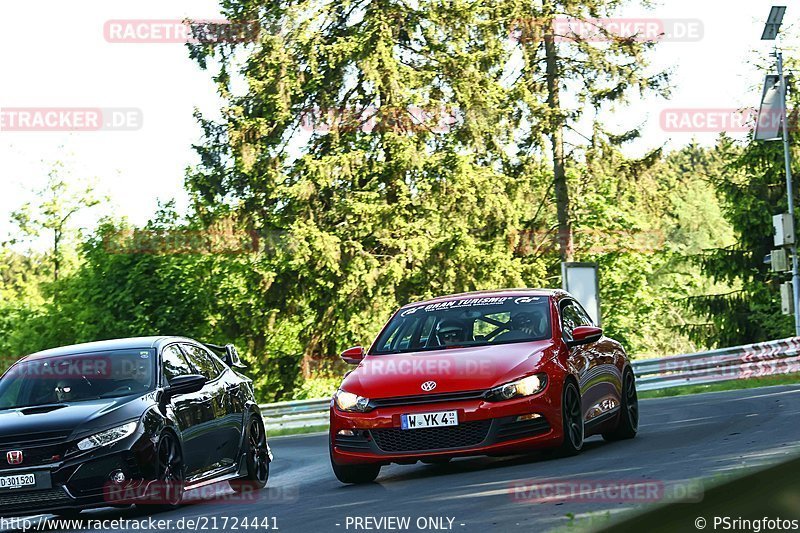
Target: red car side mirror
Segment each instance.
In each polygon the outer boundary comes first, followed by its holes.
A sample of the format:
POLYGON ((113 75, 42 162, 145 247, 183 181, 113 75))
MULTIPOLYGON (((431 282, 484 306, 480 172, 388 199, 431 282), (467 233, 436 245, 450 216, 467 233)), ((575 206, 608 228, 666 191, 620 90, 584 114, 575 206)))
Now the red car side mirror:
POLYGON ((598 341, 603 336, 603 329, 591 326, 578 326, 573 329, 572 334, 572 340, 566 342, 571 347, 590 343, 598 341))
POLYGON ((360 345, 355 347, 349 348, 342 352, 341 357, 345 362, 349 364, 356 365, 360 363, 363 359, 365 355, 364 349, 360 345))

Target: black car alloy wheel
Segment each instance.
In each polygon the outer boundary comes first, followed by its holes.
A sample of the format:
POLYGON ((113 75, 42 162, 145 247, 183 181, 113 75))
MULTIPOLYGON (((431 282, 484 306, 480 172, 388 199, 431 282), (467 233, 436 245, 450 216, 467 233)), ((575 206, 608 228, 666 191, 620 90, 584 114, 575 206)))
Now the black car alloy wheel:
POLYGON ((235 480, 230 483, 232 489, 237 492, 244 492, 245 490, 260 489, 265 487, 268 481, 270 460, 269 455, 266 434, 263 422, 260 417, 253 415, 247 425, 246 448, 245 454, 247 470, 247 476, 243 478, 235 480))
POLYGON ((269 472, 269 459, 267 447, 266 437, 263 424, 258 418, 253 418, 250 422, 248 434, 249 436, 249 447, 248 468, 252 467, 253 474, 256 482, 263 487, 267 483, 269 472))
POLYGON ((184 483, 182 458, 179 445, 175 436, 170 432, 164 432, 159 439, 157 458, 158 463, 157 476, 157 488, 161 497, 157 498, 158 502, 168 506, 177 506, 182 502, 184 483))

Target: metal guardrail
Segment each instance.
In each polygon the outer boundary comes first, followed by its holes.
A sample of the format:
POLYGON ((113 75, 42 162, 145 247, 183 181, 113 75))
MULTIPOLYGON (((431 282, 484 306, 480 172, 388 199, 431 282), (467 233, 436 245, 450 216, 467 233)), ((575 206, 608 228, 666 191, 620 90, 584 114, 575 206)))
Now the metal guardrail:
MULTIPOLYGON (((800 372, 800 337, 790 338, 696 353, 633 361, 632 365, 637 379, 637 391, 647 391, 689 385, 702 384, 800 372)), ((327 425, 329 421, 328 415, 331 399, 327 398, 265 404, 260 406, 268 429, 292 429, 327 425)))
POLYGON ((634 361, 632 366, 637 377, 637 391, 647 391, 689 385, 704 384, 800 372, 800 337, 789 338, 690 354, 677 355, 654 359, 634 361))
POLYGON ((316 399, 271 403, 259 406, 268 430, 294 429, 307 427, 324 426, 329 423, 329 412, 331 397, 322 399, 316 399))

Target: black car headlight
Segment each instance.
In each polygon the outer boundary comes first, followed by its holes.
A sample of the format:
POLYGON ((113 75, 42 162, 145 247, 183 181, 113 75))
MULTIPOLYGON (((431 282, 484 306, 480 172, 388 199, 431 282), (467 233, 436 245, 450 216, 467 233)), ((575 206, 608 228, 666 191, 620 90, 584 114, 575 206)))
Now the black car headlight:
POLYGON ((86 451, 115 443, 131 435, 135 432, 138 425, 138 421, 132 421, 117 427, 94 434, 81 440, 76 444, 79 451, 86 451))
POLYGON ((485 394, 485 398, 490 401, 502 401, 514 398, 528 396, 536 394, 542 391, 546 385, 547 379, 546 374, 541 373, 529 376, 491 389, 485 394))
POLYGON ((369 402, 369 398, 364 397, 339 389, 334 395, 334 400, 336 405, 340 410, 350 412, 366 412, 370 410, 369 402))

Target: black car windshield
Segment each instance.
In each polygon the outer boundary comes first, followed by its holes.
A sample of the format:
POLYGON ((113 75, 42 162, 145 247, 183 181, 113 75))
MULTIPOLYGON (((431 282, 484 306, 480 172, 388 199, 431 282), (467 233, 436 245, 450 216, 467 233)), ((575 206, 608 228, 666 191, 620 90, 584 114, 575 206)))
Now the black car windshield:
POLYGON ((0 409, 7 409, 86 401, 145 393, 153 389, 155 371, 154 353, 152 349, 130 349, 29 359, 12 366, 0 379, 0 409))
POLYGON ((454 347, 494 345, 547 339, 551 337, 550 302, 547 296, 503 296, 499 297, 474 297, 409 307, 398 312, 380 335, 371 354, 383 354, 445 349, 454 347))

